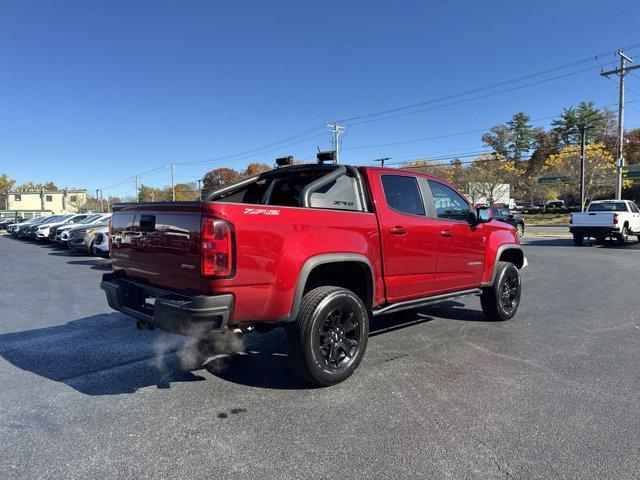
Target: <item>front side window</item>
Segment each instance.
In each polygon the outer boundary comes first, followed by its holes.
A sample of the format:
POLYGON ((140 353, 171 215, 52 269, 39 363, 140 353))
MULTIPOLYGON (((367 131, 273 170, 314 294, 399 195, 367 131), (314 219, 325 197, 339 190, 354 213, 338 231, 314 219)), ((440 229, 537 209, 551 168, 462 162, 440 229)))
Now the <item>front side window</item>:
POLYGON ((450 220, 468 221, 470 209, 469 204, 465 201, 463 197, 452 189, 444 185, 434 181, 428 181, 433 197, 436 211, 438 218, 450 220))
POLYGON ((424 204, 417 181, 415 177, 394 175, 382 175, 381 180, 387 205, 394 210, 402 213, 414 215, 425 215, 425 209, 424 204))

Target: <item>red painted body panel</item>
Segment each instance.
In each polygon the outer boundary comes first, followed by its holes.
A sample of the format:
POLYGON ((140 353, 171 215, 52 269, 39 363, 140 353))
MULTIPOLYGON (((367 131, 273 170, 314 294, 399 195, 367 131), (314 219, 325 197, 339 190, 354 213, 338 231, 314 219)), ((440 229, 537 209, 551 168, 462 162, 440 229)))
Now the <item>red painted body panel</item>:
POLYGON ((344 253, 362 255, 372 267, 375 290, 374 306, 446 292, 476 287, 491 280, 496 255, 501 244, 520 244, 514 227, 495 221, 472 227, 466 223, 403 214, 387 207, 380 179, 384 175, 412 175, 432 179, 430 176, 389 168, 361 168, 371 202, 372 213, 334 210, 211 202, 206 203, 190 202, 125 205, 114 214, 112 259, 114 270, 134 280, 187 293, 210 295, 231 293, 235 297, 231 323, 279 320, 291 313, 299 278, 305 262, 318 255, 344 253), (218 217, 231 223, 235 234, 235 273, 230 279, 202 278, 199 262, 200 225, 203 215, 218 217), (155 215, 154 231, 144 233, 134 219, 146 214, 155 215), (399 225, 406 229, 406 234, 392 234, 390 230, 399 225), (443 230, 451 230, 452 236, 440 235, 443 230))
MULTIPOLYGON (((233 315, 234 322, 258 320, 274 320, 286 316, 291 310, 298 278, 305 262, 314 256, 331 253, 355 253, 365 256, 373 267, 375 278, 381 278, 379 236, 376 216, 371 213, 270 206, 262 206, 215 202, 206 204, 206 213, 230 221, 234 226, 236 233, 236 276, 230 279, 206 281, 203 293, 208 294, 233 293, 236 298, 233 315)), ((375 290, 380 293, 375 303, 382 303, 384 289, 380 287, 375 290)))
POLYGON ((415 177, 416 173, 385 169, 364 170, 371 193, 381 233, 384 271, 384 282, 386 289, 386 298, 388 302, 393 302, 423 297, 430 293, 433 289, 436 268, 439 234, 437 230, 438 220, 424 216, 410 215, 395 211, 386 204, 381 178, 385 174, 415 177), (395 228, 402 228, 406 233, 398 234, 392 233, 395 228))

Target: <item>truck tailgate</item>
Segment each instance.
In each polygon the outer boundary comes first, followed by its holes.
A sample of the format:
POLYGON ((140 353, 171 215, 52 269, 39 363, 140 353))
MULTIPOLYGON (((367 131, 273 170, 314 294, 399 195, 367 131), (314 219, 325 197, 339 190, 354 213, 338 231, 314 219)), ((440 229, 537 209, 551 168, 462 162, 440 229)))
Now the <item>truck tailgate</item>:
POLYGON ((576 213, 572 214, 573 218, 571 225, 574 226, 583 226, 587 227, 604 226, 614 226, 614 221, 613 217, 614 213, 608 212, 586 212, 584 213, 576 213))
POLYGON ((111 232, 111 255, 114 271, 123 271, 127 277, 140 282, 188 293, 198 294, 202 292, 202 281, 200 273, 200 256, 199 251, 200 233, 203 210, 201 202, 165 202, 144 204, 127 204, 116 207, 113 214, 111 232))

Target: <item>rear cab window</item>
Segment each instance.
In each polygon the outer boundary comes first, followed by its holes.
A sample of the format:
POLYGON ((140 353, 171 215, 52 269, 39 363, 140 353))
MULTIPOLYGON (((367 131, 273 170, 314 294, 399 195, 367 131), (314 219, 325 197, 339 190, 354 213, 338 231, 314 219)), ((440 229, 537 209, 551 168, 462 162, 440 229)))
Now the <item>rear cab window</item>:
POLYGON ((602 202, 600 203, 594 203, 590 204, 587 211, 590 212, 624 212, 628 211, 627 206, 624 202, 602 202))
POLYGON ((387 205, 392 209, 398 212, 411 215, 426 216, 424 201, 416 178, 411 176, 395 175, 382 175, 381 181, 387 205))

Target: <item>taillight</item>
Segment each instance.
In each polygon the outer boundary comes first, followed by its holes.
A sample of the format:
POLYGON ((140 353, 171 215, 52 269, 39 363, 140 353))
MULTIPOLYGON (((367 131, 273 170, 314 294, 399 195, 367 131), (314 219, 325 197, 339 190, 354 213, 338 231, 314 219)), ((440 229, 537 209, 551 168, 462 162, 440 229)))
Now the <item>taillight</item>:
POLYGON ((209 217, 205 217, 202 222, 200 245, 201 265, 201 272, 203 276, 212 277, 228 277, 234 274, 234 238, 233 228, 230 223, 220 219, 209 217))
POLYGON ((615 213, 613 215, 613 222, 614 224, 618 224, 618 215, 619 214, 615 213))

